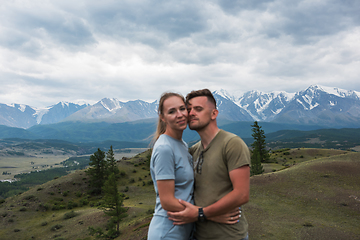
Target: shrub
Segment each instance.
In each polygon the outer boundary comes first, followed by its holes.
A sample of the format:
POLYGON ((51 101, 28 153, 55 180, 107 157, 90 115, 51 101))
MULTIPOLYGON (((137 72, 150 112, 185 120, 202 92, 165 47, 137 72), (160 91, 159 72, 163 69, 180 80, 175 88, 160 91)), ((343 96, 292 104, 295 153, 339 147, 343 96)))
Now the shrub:
POLYGON ((24 211, 28 210, 24 207, 22 207, 22 209, 21 207, 19 211, 24 211))
POLYGON ((76 192, 75 196, 76 194, 76 197, 81 197, 82 196, 82 192, 76 192))
POLYGON ((48 223, 45 221, 41 223, 41 226, 46 226, 48 223))
POLYGON ((59 224, 57 224, 51 227, 51 231, 55 231, 61 229, 63 226, 59 224))
POLYGON ((83 206, 85 206, 89 204, 89 203, 88 199, 84 198, 83 197, 80 201, 80 205, 83 206))
POLYGON ((69 201, 67 205, 68 210, 69 209, 72 209, 78 206, 78 204, 72 201, 69 201))
POLYGON ((64 214, 64 218, 65 220, 68 219, 72 218, 78 215, 76 212, 72 211, 64 214))
POLYGON ((49 210, 50 206, 48 204, 44 204, 44 206, 41 202, 39 205, 39 207, 40 209, 45 211, 49 210))

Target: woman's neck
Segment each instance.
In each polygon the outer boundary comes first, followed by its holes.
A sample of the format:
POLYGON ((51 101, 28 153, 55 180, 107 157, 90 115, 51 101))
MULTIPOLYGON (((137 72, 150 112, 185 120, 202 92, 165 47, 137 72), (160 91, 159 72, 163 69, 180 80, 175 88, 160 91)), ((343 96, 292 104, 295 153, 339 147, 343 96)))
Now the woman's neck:
POLYGON ((183 131, 175 131, 170 129, 166 129, 166 132, 165 130, 164 134, 169 136, 173 138, 178 140, 182 140, 182 137, 183 131))

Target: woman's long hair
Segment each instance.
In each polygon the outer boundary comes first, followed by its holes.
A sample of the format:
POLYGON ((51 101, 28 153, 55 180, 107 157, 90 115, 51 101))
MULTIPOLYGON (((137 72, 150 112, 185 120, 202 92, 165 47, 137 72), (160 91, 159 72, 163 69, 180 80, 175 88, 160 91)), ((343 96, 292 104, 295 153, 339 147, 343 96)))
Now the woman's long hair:
POLYGON ((161 116, 163 116, 163 113, 164 101, 170 97, 175 96, 181 98, 185 104, 185 100, 184 97, 180 94, 172 92, 166 92, 164 93, 163 93, 159 101, 158 109, 158 113, 159 117, 158 118, 157 129, 155 133, 153 134, 153 138, 150 145, 153 146, 158 138, 162 134, 166 131, 166 123, 161 120, 161 116))

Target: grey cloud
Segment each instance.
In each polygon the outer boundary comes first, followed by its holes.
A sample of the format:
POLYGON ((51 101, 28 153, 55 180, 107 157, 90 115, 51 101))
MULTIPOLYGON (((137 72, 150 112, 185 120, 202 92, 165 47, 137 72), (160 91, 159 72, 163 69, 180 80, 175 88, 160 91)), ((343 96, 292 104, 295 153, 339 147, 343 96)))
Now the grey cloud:
POLYGON ((201 31, 205 27, 203 17, 196 2, 172 1, 147 1, 142 3, 132 2, 126 2, 121 4, 107 5, 97 8, 97 5, 89 5, 88 10, 91 16, 89 21, 96 26, 96 30, 106 35, 113 36, 117 38, 126 38, 146 44, 160 46, 166 42, 189 36, 193 33, 201 31))
MULTIPOLYGON (((1 18, 3 27, 7 30, 8 35, 6 39, 2 39, 1 43, 3 46, 22 51, 26 51, 29 49, 24 49, 24 46, 29 45, 34 45, 36 39, 43 42, 42 45, 48 44, 47 42, 53 41, 57 45, 73 47, 79 47, 95 43, 93 36, 83 20, 74 15, 72 15, 56 9, 34 4, 31 9, 24 8, 24 9, 19 6, 7 9, 6 13, 1 18), (18 31, 11 31, 11 29, 15 29, 18 31)), ((40 48, 35 46, 34 51, 38 50, 40 48)))
POLYGON ((273 4, 271 8, 271 11, 280 15, 284 19, 278 25, 270 26, 267 30, 268 36, 277 35, 280 33, 284 35, 289 35, 293 37, 294 43, 301 44, 311 44, 317 41, 323 36, 332 35, 350 28, 359 24, 360 22, 360 4, 356 1, 350 1, 330 0, 328 1, 313 1, 315 2, 308 1, 306 5, 304 1, 278 1, 273 4))
POLYGON ((246 10, 253 10, 255 9, 260 10, 264 10, 267 8, 268 4, 274 1, 275 0, 258 0, 254 1, 242 0, 233 1, 225 0, 217 0, 216 3, 218 3, 225 12, 236 15, 237 14, 241 11, 246 10))

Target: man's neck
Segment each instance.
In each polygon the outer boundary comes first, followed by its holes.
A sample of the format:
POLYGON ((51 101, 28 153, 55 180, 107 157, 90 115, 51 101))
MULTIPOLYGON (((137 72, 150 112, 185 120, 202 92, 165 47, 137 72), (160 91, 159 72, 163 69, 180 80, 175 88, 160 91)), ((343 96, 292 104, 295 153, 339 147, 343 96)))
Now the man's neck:
POLYGON ((214 125, 208 125, 208 127, 200 131, 198 131, 198 133, 201 139, 201 144, 202 142, 203 149, 206 149, 207 147, 220 130, 216 124, 214 125))

